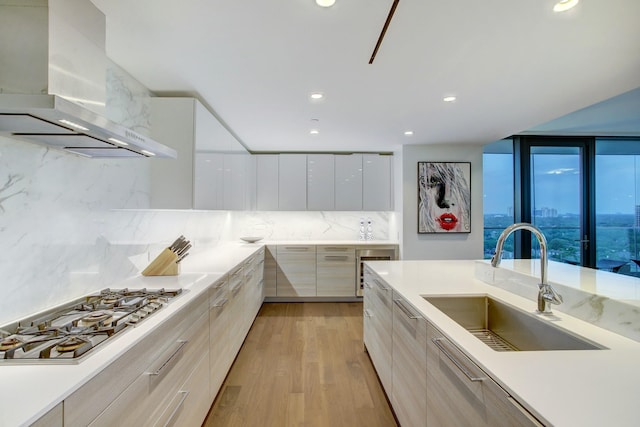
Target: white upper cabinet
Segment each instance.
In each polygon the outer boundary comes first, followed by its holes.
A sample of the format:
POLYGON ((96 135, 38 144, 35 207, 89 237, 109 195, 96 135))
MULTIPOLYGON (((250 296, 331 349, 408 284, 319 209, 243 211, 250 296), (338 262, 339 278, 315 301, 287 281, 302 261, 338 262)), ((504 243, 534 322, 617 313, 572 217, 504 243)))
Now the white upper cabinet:
POLYGON ((195 165, 196 171, 194 184, 195 198, 194 208, 198 209, 205 209, 209 210, 222 209, 224 205, 224 155, 220 153, 196 153, 195 165))
POLYGON ((254 155, 256 167, 256 209, 266 211, 278 210, 279 197, 278 192, 279 183, 278 179, 279 171, 279 155, 275 154, 254 155))
POLYGON ((389 155, 369 154, 363 154, 363 191, 362 198, 364 211, 388 211, 392 210, 392 182, 391 175, 392 161, 393 157, 389 155))
POLYGON ((191 98, 151 98, 151 137, 177 151, 177 159, 154 159, 150 167, 151 180, 150 203, 150 208, 189 209, 193 208, 194 188, 193 182, 194 160, 195 134, 194 124, 196 120, 195 100, 191 98))
POLYGON ((151 164, 151 208, 244 210, 252 208, 253 182, 253 170, 249 153, 209 110, 194 98, 168 97, 151 97, 151 111, 152 137, 178 151, 178 159, 155 159, 151 164))
POLYGON ((255 163, 255 189, 257 210, 278 210, 343 211, 392 211, 392 155, 366 154, 261 154, 252 156, 255 163))
POLYGON ((228 154, 224 154, 223 191, 223 210, 245 210, 250 208, 250 202, 248 195, 250 194, 249 187, 251 173, 250 168, 250 155, 242 153, 232 153, 228 154))
POLYGON ((335 180, 334 155, 330 154, 307 154, 307 210, 322 211, 330 211, 335 210, 335 180))
POLYGON ((363 204, 362 200, 363 190, 363 171, 362 154, 351 154, 349 155, 335 155, 335 210, 340 211, 358 211, 363 210, 363 204))
POLYGON ((279 174, 278 197, 279 201, 278 206, 280 210, 298 211, 307 209, 307 185, 306 181, 307 167, 307 156, 303 154, 279 154, 279 174))

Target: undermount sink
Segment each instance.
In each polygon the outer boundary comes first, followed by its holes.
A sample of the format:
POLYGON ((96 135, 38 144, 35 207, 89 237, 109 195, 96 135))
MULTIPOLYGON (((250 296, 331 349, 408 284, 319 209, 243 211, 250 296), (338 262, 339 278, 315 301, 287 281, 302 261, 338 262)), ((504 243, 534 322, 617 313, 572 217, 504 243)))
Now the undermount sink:
POLYGON ((562 350, 596 350, 605 348, 591 341, 553 325, 549 320, 532 313, 521 310, 491 297, 484 295, 475 296, 423 296, 423 298, 494 350, 499 351, 539 351, 562 350))

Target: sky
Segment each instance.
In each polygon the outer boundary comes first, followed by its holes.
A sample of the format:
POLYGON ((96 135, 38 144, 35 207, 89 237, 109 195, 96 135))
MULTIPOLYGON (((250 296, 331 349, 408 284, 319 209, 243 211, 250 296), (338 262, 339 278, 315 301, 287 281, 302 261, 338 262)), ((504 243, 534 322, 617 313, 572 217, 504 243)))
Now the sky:
MULTIPOLYGON (((535 185, 533 202, 536 210, 544 207, 556 209, 559 214, 578 213, 580 200, 579 167, 577 156, 563 155, 534 155, 533 165, 535 185)), ((640 204, 640 156, 624 155, 598 155, 596 161, 596 209, 598 213, 613 214, 618 213, 635 214, 635 204, 640 204)), ((483 168, 484 180, 484 213, 507 213, 509 208, 513 206, 513 179, 512 154, 485 156, 483 168)))

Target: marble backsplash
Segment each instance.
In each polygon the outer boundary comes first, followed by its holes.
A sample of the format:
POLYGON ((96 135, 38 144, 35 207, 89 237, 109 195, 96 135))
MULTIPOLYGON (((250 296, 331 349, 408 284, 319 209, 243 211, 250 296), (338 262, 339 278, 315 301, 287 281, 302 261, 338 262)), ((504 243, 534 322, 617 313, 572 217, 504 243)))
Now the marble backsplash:
MULTIPOLYGON (((560 311, 597 326, 640 342, 640 284, 636 278, 607 272, 550 262, 549 269, 549 283, 563 296, 563 303, 559 305, 552 305, 552 311, 560 311)), ((535 265, 536 260, 510 260, 498 268, 493 268, 488 261, 476 261, 475 277, 486 283, 519 295, 532 301, 532 309, 536 307, 538 290, 540 279, 539 267, 535 265), (534 266, 529 268, 529 262, 534 266), (522 270, 517 272, 515 268, 522 270)))
POLYGON ((232 241, 246 235, 259 235, 271 240, 358 240, 360 217, 372 218, 375 240, 396 239, 394 214, 389 212, 270 212, 149 210, 150 163, 154 159, 90 159, 26 142, 0 137, 0 251, 4 254, 0 258, 0 325, 65 302, 96 290, 114 285, 127 278, 137 275, 160 250, 181 234, 193 241, 194 247, 215 245, 223 241, 232 241))

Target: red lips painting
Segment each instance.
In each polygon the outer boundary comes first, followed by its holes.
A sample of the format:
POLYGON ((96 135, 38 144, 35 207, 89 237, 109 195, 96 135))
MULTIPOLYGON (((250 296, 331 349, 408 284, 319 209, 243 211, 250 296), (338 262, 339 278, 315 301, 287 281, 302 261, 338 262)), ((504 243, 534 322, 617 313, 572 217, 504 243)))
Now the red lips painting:
POLYGON ((451 162, 418 162, 418 233, 467 233, 471 232, 470 219, 470 163, 466 162, 457 163, 451 162))

